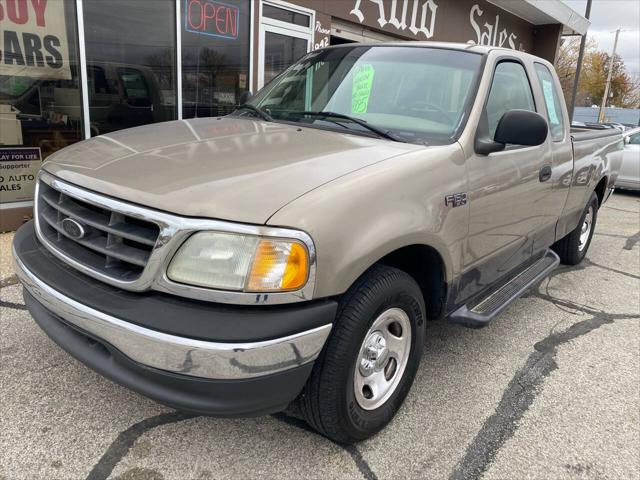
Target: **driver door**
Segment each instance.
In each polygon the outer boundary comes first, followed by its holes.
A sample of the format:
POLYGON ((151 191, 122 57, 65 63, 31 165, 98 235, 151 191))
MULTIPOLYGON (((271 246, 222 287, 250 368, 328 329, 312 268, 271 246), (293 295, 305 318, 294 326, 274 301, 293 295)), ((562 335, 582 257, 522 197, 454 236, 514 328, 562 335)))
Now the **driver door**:
MULTIPOLYGON (((550 162, 548 141, 539 146, 527 147, 507 145, 505 150, 487 155, 473 154, 467 161, 470 213, 468 238, 463 257, 464 271, 457 300, 465 300, 485 289, 533 256, 534 237, 544 221, 545 197, 548 193, 548 182, 541 180, 540 173, 544 166, 550 162)), ((497 63, 479 127, 479 131, 487 132, 489 137, 493 138, 498 123, 504 113, 513 109, 536 111, 536 107, 530 81, 525 67, 519 60, 508 58, 497 63)))

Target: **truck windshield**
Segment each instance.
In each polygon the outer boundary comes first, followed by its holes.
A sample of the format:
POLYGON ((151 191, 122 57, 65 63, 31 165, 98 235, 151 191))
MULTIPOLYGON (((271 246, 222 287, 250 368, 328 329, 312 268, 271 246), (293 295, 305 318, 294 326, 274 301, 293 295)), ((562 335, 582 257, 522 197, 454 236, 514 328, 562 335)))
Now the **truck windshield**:
POLYGON ((467 119, 483 56, 469 52, 422 47, 382 46, 355 46, 328 49, 310 53, 289 68, 259 92, 249 103, 277 121, 304 123, 310 126, 347 129, 371 135, 374 128, 392 138, 410 142, 434 144, 451 143, 467 119), (358 121, 349 121, 348 116, 358 121), (333 113, 325 116, 322 112, 333 113))

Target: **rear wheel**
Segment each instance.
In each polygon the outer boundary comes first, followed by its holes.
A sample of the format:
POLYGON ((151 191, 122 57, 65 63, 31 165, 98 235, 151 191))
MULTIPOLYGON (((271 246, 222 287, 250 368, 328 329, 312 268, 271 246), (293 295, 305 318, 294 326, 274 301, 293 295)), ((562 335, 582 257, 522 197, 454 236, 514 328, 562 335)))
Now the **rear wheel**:
POLYGON ((562 263, 568 265, 577 265, 583 260, 591 243, 596 223, 599 203, 597 195, 593 192, 583 212, 577 227, 566 236, 554 244, 552 248, 559 256, 562 263))
POLYGON ((310 378, 300 399, 300 406, 305 420, 322 434, 339 443, 351 443, 366 439, 381 430, 393 417, 402 404, 411 386, 420 361, 425 337, 425 307, 420 288, 410 276, 396 268, 377 266, 362 276, 344 296, 330 337, 315 365, 310 378))

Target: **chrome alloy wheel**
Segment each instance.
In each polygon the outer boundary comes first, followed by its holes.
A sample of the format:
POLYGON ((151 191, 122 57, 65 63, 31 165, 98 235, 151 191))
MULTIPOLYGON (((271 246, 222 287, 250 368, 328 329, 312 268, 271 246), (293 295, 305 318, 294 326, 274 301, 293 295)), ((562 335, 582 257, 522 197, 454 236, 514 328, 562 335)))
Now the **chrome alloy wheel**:
POLYGON ((584 219, 581 229, 578 246, 578 251, 583 251, 585 248, 589 239, 593 223, 593 216, 594 210, 592 205, 590 205, 584 219))
POLYGON ((401 380, 409 358, 411 347, 411 326, 409 318, 405 311, 399 308, 390 308, 379 315, 373 323, 366 335, 360 349, 354 374, 354 389, 357 402, 365 410, 373 410, 383 405, 394 392, 401 380))

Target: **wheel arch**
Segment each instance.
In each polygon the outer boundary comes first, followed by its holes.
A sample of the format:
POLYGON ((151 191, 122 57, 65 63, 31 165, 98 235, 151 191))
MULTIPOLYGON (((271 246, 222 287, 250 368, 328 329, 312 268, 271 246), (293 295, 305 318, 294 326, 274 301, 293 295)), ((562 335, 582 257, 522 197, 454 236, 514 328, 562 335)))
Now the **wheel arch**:
POLYGON ((595 188, 595 192, 598 198, 598 207, 602 206, 604 199, 608 183, 608 178, 607 176, 603 176, 598 183, 595 188))
POLYGON ((426 307, 427 319, 432 320, 441 318, 445 310, 448 284, 445 261, 436 248, 425 244, 412 244, 397 249, 387 254, 374 263, 393 267, 403 271, 411 276, 418 284, 422 292, 426 307))

